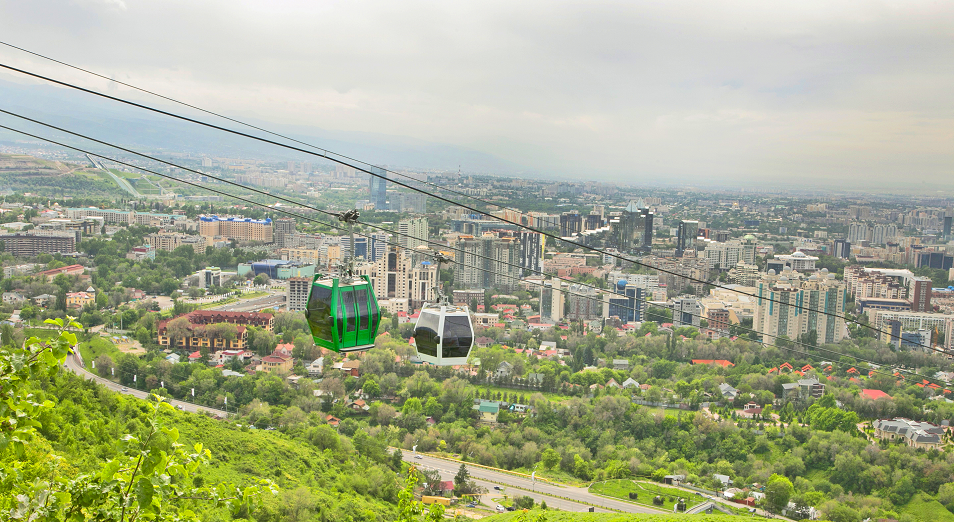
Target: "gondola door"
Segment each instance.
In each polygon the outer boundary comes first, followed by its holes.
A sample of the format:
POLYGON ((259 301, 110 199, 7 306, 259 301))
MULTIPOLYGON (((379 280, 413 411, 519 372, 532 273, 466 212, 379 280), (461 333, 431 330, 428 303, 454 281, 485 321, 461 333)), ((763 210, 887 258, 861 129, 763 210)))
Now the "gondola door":
POLYGON ((355 293, 352 286, 339 286, 339 315, 338 313, 340 347, 353 347, 357 345, 357 317, 355 299, 355 293))

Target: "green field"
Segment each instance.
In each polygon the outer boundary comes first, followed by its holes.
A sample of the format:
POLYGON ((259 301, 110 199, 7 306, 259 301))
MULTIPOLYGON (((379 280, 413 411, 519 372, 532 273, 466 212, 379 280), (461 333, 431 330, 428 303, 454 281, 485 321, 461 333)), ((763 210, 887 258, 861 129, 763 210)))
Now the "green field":
POLYGON ((667 511, 672 512, 678 498, 686 499, 687 510, 700 503, 699 497, 691 493, 674 488, 646 482, 638 482, 628 479, 618 479, 595 483, 588 489, 593 493, 629 501, 667 511), (663 498, 663 505, 654 505, 651 500, 658 495, 663 498), (631 492, 636 493, 638 497, 634 500, 630 500, 629 496, 631 492))
POLYGON ((92 370, 91 363, 97 357, 104 354, 109 356, 114 359, 121 353, 110 340, 99 336, 95 336, 89 341, 80 342, 80 353, 87 368, 92 370))
POLYGON ((272 295, 267 292, 263 291, 256 291, 252 292, 245 293, 240 296, 240 299, 252 299, 272 295))
POLYGON ((557 511, 544 511, 536 509, 528 513, 518 512, 511 512, 492 516, 484 519, 493 522, 533 522, 539 516, 545 513, 546 522, 681 522, 689 521, 696 522, 733 522, 739 520, 739 517, 721 514, 717 515, 707 515, 703 514, 688 516, 681 514, 627 514, 605 513, 584 513, 557 511))

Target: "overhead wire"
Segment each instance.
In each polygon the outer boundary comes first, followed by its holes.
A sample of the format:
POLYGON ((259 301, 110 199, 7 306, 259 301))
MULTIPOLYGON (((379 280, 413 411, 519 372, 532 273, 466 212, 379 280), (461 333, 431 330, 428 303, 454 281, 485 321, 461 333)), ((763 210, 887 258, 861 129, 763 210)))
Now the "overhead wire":
MULTIPOLYGON (((27 136, 116 163, 201 189, 209 191, 257 206, 263 207, 283 214, 324 225, 339 230, 344 230, 341 226, 329 224, 316 219, 291 212, 201 185, 158 172, 97 153, 79 148, 6 126, 0 124, 0 128, 20 133, 27 136)), ((9 115, 110 147, 114 148, 193 173, 203 175, 201 172, 163 160, 126 148, 37 120, 8 111, 0 109, 0 113, 9 115)), ((811 345, 798 341, 788 341, 794 344, 840 356, 848 357, 857 361, 876 366, 885 366, 884 363, 872 361, 855 356, 811 345)), ((364 225, 381 230, 388 233, 399 235, 433 244, 442 248, 449 248, 446 245, 385 228, 363 223, 364 225)), ((762 345, 789 351, 810 358, 819 358, 819 356, 785 347, 768 343, 763 341, 757 341, 762 345)), ((243 186, 237 183, 212 176, 208 177, 264 195, 274 196, 262 191, 243 186)), ((518 276, 503 274, 482 267, 470 266, 473 268, 512 279, 521 280, 518 276)), ((764 336, 772 337, 779 340, 782 336, 765 333, 744 327, 737 328, 764 336)), ((509 265, 515 268, 525 268, 512 263, 499 261, 483 255, 468 253, 474 256, 509 265)), ((576 281, 563 278, 554 278, 573 284, 577 284, 599 290, 603 290, 597 287, 576 281)), ((337 214, 312 207, 301 205, 305 208, 318 211, 333 216, 337 214)), ((907 373, 928 380, 925 376, 906 369, 899 369, 907 373)), ((582 297, 603 302, 599 297, 575 294, 582 297)), ((634 307, 617 304, 620 308, 637 311, 634 307)), ((279 198, 292 204, 302 204, 285 198, 279 198)), ((702 314, 686 314, 703 319, 702 314)), ((451 246, 450 250, 467 253, 451 246)), ((644 303, 650 304, 649 300, 643 299, 644 303)), ((545 275, 542 271, 530 270, 545 275)), ((884 373, 877 370, 871 370, 877 373, 884 373)), ((466 266, 464 262, 460 262, 461 266, 466 266)), ((543 286, 542 282, 536 284, 543 286)))
MULTIPOLYGON (((408 184, 390 178, 375 171, 384 169, 361 162, 367 168, 347 162, 343 156, 317 147, 323 154, 213 124, 89 89, 80 86, 0 63, 0 67, 107 99, 224 132, 326 159, 349 167, 450 204, 481 214, 486 212, 454 201, 436 194, 430 194, 408 184)), ((900 335, 880 329, 855 319, 825 310, 814 309, 795 303, 790 303, 773 298, 746 292, 687 275, 641 262, 634 258, 574 241, 491 214, 494 219, 541 235, 552 239, 583 248, 630 263, 698 283, 767 301, 844 320, 893 339, 900 339, 900 335)), ((931 346, 917 343, 919 347, 934 351, 939 350, 931 346)))

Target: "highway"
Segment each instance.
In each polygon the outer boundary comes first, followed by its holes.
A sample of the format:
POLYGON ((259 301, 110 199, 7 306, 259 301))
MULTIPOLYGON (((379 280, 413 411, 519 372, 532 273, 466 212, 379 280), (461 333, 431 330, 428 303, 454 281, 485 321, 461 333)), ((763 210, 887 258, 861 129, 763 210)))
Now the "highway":
MULTIPOLYGON (((566 486, 560 486, 538 481, 532 483, 530 479, 508 473, 490 470, 475 466, 467 466, 470 476, 479 485, 491 492, 483 497, 483 503, 496 509, 496 503, 490 500, 491 497, 500 497, 505 494, 512 497, 516 495, 529 496, 535 499, 537 505, 544 499, 548 507, 568 511, 584 512, 589 510, 590 505, 580 503, 584 502, 597 506, 594 511, 599 512, 620 511, 630 513, 666 513, 664 511, 594 495, 585 488, 566 486), (492 488, 501 484, 517 487, 510 488, 503 486, 504 490, 500 493, 492 488)), ((419 467, 440 471, 442 480, 452 480, 459 469, 460 463, 402 450, 404 460, 419 467)))
POLYGON ((211 310, 224 311, 237 311, 244 312, 255 311, 282 305, 285 303, 286 296, 283 294, 278 294, 233 303, 211 308, 211 310))
MULTIPOLYGON (((85 369, 79 361, 79 356, 74 354, 67 357, 65 364, 66 368, 74 373, 87 380, 93 380, 105 386, 114 391, 134 396, 143 399, 147 399, 150 393, 143 391, 129 388, 94 374, 85 369)), ((202 412, 206 412, 223 417, 227 415, 225 411, 196 405, 186 402, 170 399, 166 399, 174 406, 181 407, 182 410, 195 413, 202 412)))

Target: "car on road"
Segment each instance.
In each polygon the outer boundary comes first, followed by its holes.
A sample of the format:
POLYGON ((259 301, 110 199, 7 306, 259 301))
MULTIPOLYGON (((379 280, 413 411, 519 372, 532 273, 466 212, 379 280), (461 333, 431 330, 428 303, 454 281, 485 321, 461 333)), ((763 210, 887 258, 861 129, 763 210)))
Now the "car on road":
POLYGON ((501 505, 497 505, 496 507, 496 511, 500 512, 504 512, 507 510, 501 505))
POLYGON ((507 509, 505 510, 510 511, 515 511, 515 507, 513 506, 509 506, 505 508, 507 509))
POLYGON ((417 459, 421 460, 424 458, 420 455, 415 455, 414 458, 417 459))
POLYGON ((129 391, 127 387, 123 387, 121 390, 122 392, 126 392, 129 391))
POLYGON ((475 508, 476 506, 476 504, 474 503, 473 503, 466 504, 466 507, 471 508, 475 508))
POLYGON ((183 410, 184 412, 184 407, 181 405, 176 405, 175 408, 179 410, 183 410))
POLYGON ((499 491, 503 489, 499 486, 494 486, 493 488, 494 490, 498 490, 499 491))

